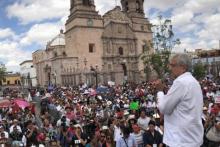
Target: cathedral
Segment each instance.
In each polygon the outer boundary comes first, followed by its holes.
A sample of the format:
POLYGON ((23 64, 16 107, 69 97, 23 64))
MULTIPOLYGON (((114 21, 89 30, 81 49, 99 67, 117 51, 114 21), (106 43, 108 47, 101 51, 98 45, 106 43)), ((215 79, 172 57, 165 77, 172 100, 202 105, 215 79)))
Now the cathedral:
MULTIPOLYGON (((38 84, 42 86, 50 84, 63 85, 77 85, 81 83, 94 84, 106 83, 110 81, 114 82, 117 84, 121 84, 126 81, 134 82, 137 83, 145 80, 144 67, 143 62, 140 58, 146 46, 146 43, 152 43, 152 36, 151 25, 147 18, 145 18, 144 10, 143 6, 144 0, 121 0, 121 4, 122 8, 118 6, 101 16, 96 9, 94 0, 70 0, 70 14, 65 25, 65 32, 61 31, 59 35, 49 42, 45 50, 39 50, 33 53, 33 61, 36 68, 38 80, 38 84)), ((152 48, 149 53, 153 52, 152 48)))

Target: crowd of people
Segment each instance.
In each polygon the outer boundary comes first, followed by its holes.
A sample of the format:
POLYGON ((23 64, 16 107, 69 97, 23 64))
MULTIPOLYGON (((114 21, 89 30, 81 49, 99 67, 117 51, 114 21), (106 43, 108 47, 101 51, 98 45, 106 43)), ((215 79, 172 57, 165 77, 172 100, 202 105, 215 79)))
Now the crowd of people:
MULTIPOLYGON (((50 91, 44 90, 36 90, 32 95, 36 99, 40 99, 40 109, 35 106, 35 110, 32 107, 20 108, 9 107, 1 109, 0 118, 0 144, 9 144, 9 146, 37 146, 40 144, 46 146, 63 146, 68 147, 72 146, 87 147, 128 147, 132 146, 137 147, 164 146, 162 141, 164 129, 163 128, 163 116, 159 111, 157 107, 156 94, 154 83, 145 83, 145 82, 134 87, 134 85, 128 83, 122 86, 100 86, 104 89, 108 89, 107 91, 96 93, 96 88, 86 86, 85 84, 78 87, 58 87, 50 91), (39 109, 39 115, 36 115, 36 109, 39 109), (40 118, 40 123, 35 121, 40 118)), ((200 83, 203 90, 204 105, 202 119, 205 130, 204 141, 204 146, 207 143, 219 144, 220 140, 220 114, 219 116, 220 106, 218 101, 219 92, 219 88, 212 80, 202 80, 200 83)), ((33 99, 32 103, 36 104, 33 99)))
MULTIPOLYGON (((176 101, 175 107, 172 102, 168 104, 169 108, 164 109, 157 98, 162 96, 158 94, 158 83, 154 81, 150 82, 143 82, 137 85, 133 83, 125 83, 122 85, 100 85, 97 87, 82 84, 76 87, 56 87, 48 89, 37 88, 30 90, 29 98, 25 98, 29 103, 29 105, 21 106, 12 105, 0 109, 0 145, 16 147, 24 146, 31 147, 29 146, 68 147, 164 147, 169 144, 164 144, 163 137, 168 134, 174 137, 174 143, 176 136, 175 132, 166 130, 170 128, 165 128, 168 123, 167 118, 174 114, 178 115, 177 110, 171 110, 171 106, 176 109, 180 101, 176 101)), ((202 125, 205 132, 198 135, 203 135, 203 147, 219 147, 220 143, 220 87, 212 80, 206 78, 200 81, 202 96, 204 103, 197 101, 198 105, 202 104, 202 115, 194 117, 201 119, 202 125)), ((169 78, 162 90, 166 93, 168 91, 167 95, 161 95, 164 97, 172 95, 171 81, 169 78)), ((8 91, 3 99, 13 99, 16 97, 22 97, 18 91, 10 95, 11 91, 8 91)), ((183 88, 180 93, 186 95, 183 88)), ((194 139, 193 136, 183 136, 194 139)), ((184 108, 190 109, 189 106, 184 106, 184 108)), ((189 126, 195 124, 187 124, 189 126)), ((197 109, 191 108, 197 111, 197 109)))

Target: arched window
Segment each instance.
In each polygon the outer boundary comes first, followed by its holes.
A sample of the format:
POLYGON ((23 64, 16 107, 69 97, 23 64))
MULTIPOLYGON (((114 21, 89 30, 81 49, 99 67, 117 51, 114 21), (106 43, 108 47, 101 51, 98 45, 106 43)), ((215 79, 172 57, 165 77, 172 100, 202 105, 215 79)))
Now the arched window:
POLYGON ((123 49, 121 46, 118 50, 119 55, 123 55, 124 54, 123 49))
POLYGON ((57 57, 58 56, 57 52, 54 52, 54 57, 57 57))
POLYGON ((64 55, 62 56, 67 56, 66 52, 64 50, 62 54, 64 55))
POLYGON ((127 1, 125 4, 125 11, 128 11, 129 10, 128 3, 127 1))

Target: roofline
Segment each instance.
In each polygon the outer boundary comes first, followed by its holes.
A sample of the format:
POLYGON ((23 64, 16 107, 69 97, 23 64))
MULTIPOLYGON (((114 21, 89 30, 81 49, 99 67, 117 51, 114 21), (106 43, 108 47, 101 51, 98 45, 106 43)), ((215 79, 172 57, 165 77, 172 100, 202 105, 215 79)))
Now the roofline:
POLYGON ((33 62, 33 60, 26 60, 24 61, 18 65, 23 65, 25 63, 29 62, 33 62))
POLYGON ((40 51, 46 51, 43 49, 39 49, 35 51, 31 54, 33 54, 40 51))

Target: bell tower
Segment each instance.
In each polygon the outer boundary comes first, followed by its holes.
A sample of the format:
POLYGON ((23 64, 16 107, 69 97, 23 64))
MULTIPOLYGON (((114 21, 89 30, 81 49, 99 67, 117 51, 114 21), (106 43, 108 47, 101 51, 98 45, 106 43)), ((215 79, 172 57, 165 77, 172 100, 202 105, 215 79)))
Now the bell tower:
POLYGON ((95 7, 94 0, 70 0, 70 14, 69 18, 68 22, 69 21, 75 18, 75 17, 79 17, 94 18, 100 17, 97 12, 95 7))
POLYGON ((121 3, 123 11, 127 13, 129 15, 127 16, 134 17, 144 17, 144 12, 143 8, 144 0, 121 0, 121 3))

